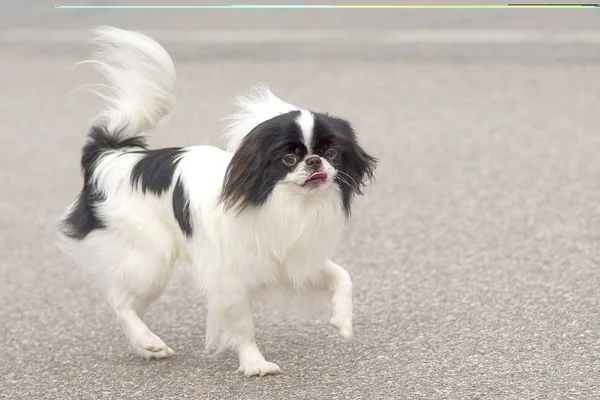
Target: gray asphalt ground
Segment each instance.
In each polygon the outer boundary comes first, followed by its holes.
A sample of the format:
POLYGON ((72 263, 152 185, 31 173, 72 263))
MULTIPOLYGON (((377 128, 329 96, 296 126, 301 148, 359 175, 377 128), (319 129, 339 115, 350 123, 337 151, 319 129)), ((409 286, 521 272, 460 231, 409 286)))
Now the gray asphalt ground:
POLYGON ((0 399, 596 399, 600 398, 600 115, 598 108, 600 97, 600 11, 471 10, 369 11, 56 11, 41 2, 28 2, 0 15, 0 351, 0 399), (376 182, 359 201, 337 260, 351 272, 355 283, 355 341, 343 344, 327 326, 327 306, 301 311, 264 299, 257 304, 258 341, 268 359, 281 365, 283 374, 254 380, 235 374, 236 359, 228 353, 212 358, 203 354, 205 308, 183 276, 177 276, 166 295, 150 309, 147 322, 178 354, 162 362, 147 362, 135 356, 100 293, 71 261, 60 254, 54 244, 55 220, 80 189, 79 156, 90 118, 99 111, 102 102, 83 92, 68 95, 77 86, 97 79, 89 70, 69 68, 86 57, 87 30, 100 23, 155 32, 173 54, 180 78, 179 105, 171 120, 152 135, 155 146, 216 144, 223 117, 231 111, 230 100, 250 85, 263 81, 288 102, 346 117, 354 123, 365 147, 381 159, 376 182), (314 41, 310 34, 330 30, 333 36, 314 41), (380 38, 391 32, 402 40, 387 42, 380 38), (427 36, 433 29, 443 33, 435 39, 427 36))

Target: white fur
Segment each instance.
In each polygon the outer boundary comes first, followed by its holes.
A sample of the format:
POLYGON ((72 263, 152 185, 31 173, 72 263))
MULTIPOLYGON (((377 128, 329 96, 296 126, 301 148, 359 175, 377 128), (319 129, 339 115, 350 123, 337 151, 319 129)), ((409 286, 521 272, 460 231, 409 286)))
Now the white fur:
MULTIPOLYGON (((105 288, 110 302, 133 348, 143 357, 156 359, 170 356, 174 352, 142 322, 146 307, 163 293, 176 263, 191 266, 199 288, 207 298, 206 347, 218 350, 229 348, 237 351, 241 371, 248 375, 263 375, 279 372, 278 366, 265 360, 256 345, 252 309, 252 297, 270 288, 285 289, 298 293, 309 293, 315 290, 327 291, 332 295, 333 309, 331 323, 343 338, 352 338, 352 284, 348 273, 329 258, 340 237, 345 218, 340 202, 339 188, 331 183, 336 171, 327 163, 329 179, 314 196, 294 183, 303 177, 292 176, 277 186, 265 204, 241 215, 225 211, 218 201, 225 172, 233 154, 208 146, 189 147, 178 165, 175 181, 180 178, 187 190, 193 219, 193 234, 190 239, 184 236, 175 220, 171 203, 173 187, 162 195, 144 194, 130 184, 131 169, 142 154, 114 150, 107 152, 96 164, 94 180, 107 199, 97 209, 107 228, 94 231, 81 241, 65 239, 65 249, 94 271, 105 288)), ((160 45, 147 36, 112 28, 96 31, 102 47, 100 69, 109 82, 114 94, 103 116, 111 126, 131 138, 153 128, 173 108, 176 78, 171 59, 160 45)), ((234 151, 244 136, 258 124, 274 116, 297 108, 279 99, 265 87, 237 100, 241 110, 231 118, 226 134, 229 151, 234 151)), ((305 117, 303 127, 310 123, 305 117)))
POLYGON ((302 110, 299 116, 296 121, 300 127, 304 138, 304 143, 311 143, 313 134, 314 124, 314 116, 311 112, 306 110, 302 110))
POLYGON ((106 89, 110 93, 103 93, 97 90, 93 91, 108 102, 106 110, 98 116, 108 122, 108 130, 112 132, 120 131, 123 137, 134 136, 153 128, 164 118, 168 116, 174 108, 177 77, 171 57, 161 45, 141 33, 123 30, 112 27, 102 27, 93 31, 94 35, 94 42, 97 46, 93 59, 82 63, 92 63, 101 74, 107 78, 109 85, 94 85, 106 89))
POLYGON ((227 149, 230 153, 235 151, 245 136, 255 127, 261 123, 278 115, 299 109, 299 108, 283 101, 273 94, 266 85, 260 85, 253 88, 246 93, 239 96, 235 99, 235 104, 238 108, 237 112, 227 117, 228 124, 222 137, 227 140, 227 149))

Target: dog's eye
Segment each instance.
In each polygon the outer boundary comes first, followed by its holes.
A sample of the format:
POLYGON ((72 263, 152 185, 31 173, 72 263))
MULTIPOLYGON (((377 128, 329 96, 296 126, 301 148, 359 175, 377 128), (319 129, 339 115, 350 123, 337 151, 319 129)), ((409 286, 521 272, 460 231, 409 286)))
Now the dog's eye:
POLYGON ((330 148, 325 152, 325 156, 330 159, 334 159, 337 155, 337 151, 334 149, 330 148))
POLYGON ((294 154, 289 154, 285 156, 284 156, 282 160, 284 164, 288 166, 292 166, 296 164, 298 160, 298 157, 294 154))

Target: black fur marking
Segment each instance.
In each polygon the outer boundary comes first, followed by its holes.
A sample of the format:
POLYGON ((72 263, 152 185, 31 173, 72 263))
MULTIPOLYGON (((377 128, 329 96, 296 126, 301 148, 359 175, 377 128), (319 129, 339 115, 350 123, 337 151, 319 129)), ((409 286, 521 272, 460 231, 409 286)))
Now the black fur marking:
POLYGON ((176 168, 181 156, 185 151, 183 148, 163 148, 165 149, 150 150, 146 151, 144 157, 137 161, 131 172, 131 183, 133 187, 139 186, 143 193, 150 192, 159 195, 163 194, 172 184, 176 168))
POLYGON ((178 179, 173 192, 173 200, 172 200, 174 215, 178 223, 181 230, 187 237, 191 237, 193 233, 193 229, 191 219, 191 213, 189 203, 189 199, 186 192, 184 187, 180 179, 178 179))
POLYGON ((332 160, 327 159, 337 170, 335 181, 339 185, 342 196, 342 204, 347 217, 350 217, 352 202, 354 195, 362 195, 364 187, 372 180, 377 163, 377 159, 369 155, 359 144, 354 131, 350 123, 343 119, 320 113, 315 113, 315 119, 311 147, 315 153, 327 158, 325 154, 328 148, 332 148, 337 151, 337 156, 332 160))
POLYGON ((122 148, 137 147, 145 151, 147 147, 146 137, 139 136, 123 139, 120 133, 111 134, 107 130, 106 126, 102 125, 97 125, 92 127, 88 135, 88 140, 83 148, 81 160, 81 166, 84 173, 84 182, 89 182, 96 163, 99 157, 108 150, 117 150, 122 148))
POLYGON ((282 162, 282 158, 288 153, 297 153, 301 158, 306 155, 307 151, 302 139, 302 132, 295 120, 300 115, 300 111, 294 111, 277 116, 258 125, 245 137, 237 150, 234 154, 226 172, 220 200, 224 205, 225 209, 237 208, 238 212, 261 205, 267 200, 278 181, 284 178, 293 168, 288 167, 282 162))
POLYGON ((94 125, 90 130, 87 141, 82 150, 81 165, 84 181, 84 185, 80 194, 68 215, 61 222, 61 230, 67 236, 74 239, 82 240, 91 232, 105 227, 104 222, 100 219, 95 210, 96 205, 104 200, 104 196, 93 184, 91 180, 97 160, 108 150, 116 150, 128 147, 137 147, 144 150, 146 149, 146 137, 123 138, 119 132, 112 134, 108 132, 105 125, 94 125))
POLYGON ((73 239, 83 240, 90 232, 97 229, 101 229, 105 227, 104 223, 99 219, 95 212, 94 207, 98 202, 103 201, 103 197, 100 193, 92 191, 90 187, 84 186, 71 211, 62 222, 62 230, 65 235, 73 239))

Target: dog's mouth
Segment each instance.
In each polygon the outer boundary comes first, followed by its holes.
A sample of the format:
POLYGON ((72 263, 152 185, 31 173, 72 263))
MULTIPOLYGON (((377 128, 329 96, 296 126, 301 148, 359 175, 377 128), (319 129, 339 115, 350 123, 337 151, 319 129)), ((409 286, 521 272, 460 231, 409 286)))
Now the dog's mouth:
POLYGON ((308 187, 314 187, 318 186, 326 181, 328 176, 326 172, 322 171, 317 171, 313 173, 306 179, 303 186, 308 187))

